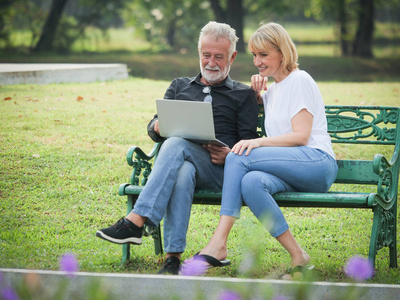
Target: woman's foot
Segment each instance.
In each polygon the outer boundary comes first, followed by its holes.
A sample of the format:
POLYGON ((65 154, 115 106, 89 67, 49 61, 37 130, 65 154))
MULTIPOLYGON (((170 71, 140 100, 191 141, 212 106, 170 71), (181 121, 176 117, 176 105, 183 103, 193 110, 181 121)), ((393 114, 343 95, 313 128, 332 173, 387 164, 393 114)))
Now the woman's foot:
POLYGON ((309 255, 302 249, 300 249, 299 253, 291 257, 291 267, 286 274, 284 274, 281 278, 281 279, 286 280, 300 280, 304 277, 304 273, 312 269, 315 266, 308 266, 309 263, 311 259, 309 255))
POLYGON ((215 258, 219 260, 223 260, 227 258, 227 248, 225 244, 220 245, 212 244, 211 245, 211 240, 210 243, 199 252, 199 254, 203 255, 207 255, 215 258))
POLYGON ((291 267, 293 268, 297 266, 303 266, 307 265, 310 261, 311 259, 309 255, 302 249, 300 247, 300 249, 299 253, 291 257, 291 267))

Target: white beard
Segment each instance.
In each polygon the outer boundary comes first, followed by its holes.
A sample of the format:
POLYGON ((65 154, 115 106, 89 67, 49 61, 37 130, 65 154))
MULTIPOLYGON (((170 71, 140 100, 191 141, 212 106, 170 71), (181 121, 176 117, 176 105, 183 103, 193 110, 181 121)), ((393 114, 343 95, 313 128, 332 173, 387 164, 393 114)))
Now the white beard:
POLYGON ((200 65, 201 73, 204 79, 211 84, 213 84, 224 80, 228 75, 230 71, 231 66, 230 64, 226 66, 224 70, 221 71, 220 67, 216 66, 213 68, 207 67, 207 65, 204 69, 200 60, 200 65), (216 74, 213 72, 208 72, 208 70, 218 70, 218 73, 216 74))

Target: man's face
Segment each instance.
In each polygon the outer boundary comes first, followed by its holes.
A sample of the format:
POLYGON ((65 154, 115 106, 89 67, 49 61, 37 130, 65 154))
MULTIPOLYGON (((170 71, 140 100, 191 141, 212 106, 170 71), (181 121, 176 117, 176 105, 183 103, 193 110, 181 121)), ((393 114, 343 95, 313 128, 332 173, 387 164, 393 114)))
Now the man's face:
POLYGON ((230 70, 231 65, 236 57, 236 52, 231 56, 229 56, 230 40, 223 38, 215 39, 209 36, 203 36, 201 43, 201 48, 199 51, 200 62, 200 66, 202 77, 201 81, 205 84, 209 85, 213 85, 221 83, 228 75, 230 70))

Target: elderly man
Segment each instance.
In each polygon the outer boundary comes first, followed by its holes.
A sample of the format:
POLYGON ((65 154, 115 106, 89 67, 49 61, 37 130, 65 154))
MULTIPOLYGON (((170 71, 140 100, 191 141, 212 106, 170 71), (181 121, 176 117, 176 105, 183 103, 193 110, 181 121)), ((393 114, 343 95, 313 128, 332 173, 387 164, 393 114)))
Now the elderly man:
MULTIPOLYGON (((208 144, 201 145, 176 137, 165 139, 147 183, 130 213, 112 226, 97 231, 96 236, 111 242, 120 244, 129 243, 140 245, 142 240, 143 225, 157 226, 164 216, 164 249, 167 254, 162 268, 157 274, 178 274, 181 264, 181 255, 184 251, 186 246, 186 235, 188 227, 193 196, 195 189, 205 189, 218 191, 222 189, 224 163, 226 155, 230 152, 230 148, 208 144)), ((246 85, 231 79, 229 75, 230 68, 236 57, 236 44, 238 39, 233 28, 226 24, 210 22, 200 32, 198 47, 201 73, 193 78, 178 78, 173 80, 166 92, 164 98, 169 99, 203 101, 207 97, 207 101, 211 100, 212 104, 216 137, 231 147, 239 140, 257 138, 256 129, 258 109, 256 97, 254 91, 246 85)), ((164 140, 159 134, 157 116, 148 125, 149 136, 156 141, 164 140)), ((217 266, 229 265, 229 261, 215 261, 210 264, 217 266)))

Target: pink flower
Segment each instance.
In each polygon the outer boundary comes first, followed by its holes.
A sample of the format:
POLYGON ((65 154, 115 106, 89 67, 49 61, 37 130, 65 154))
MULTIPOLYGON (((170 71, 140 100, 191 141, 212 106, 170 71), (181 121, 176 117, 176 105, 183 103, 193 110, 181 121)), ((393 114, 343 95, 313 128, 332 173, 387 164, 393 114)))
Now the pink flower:
POLYGON ((188 261, 184 263, 181 269, 181 274, 185 276, 198 276, 203 275, 207 272, 208 266, 204 259, 200 256, 195 256, 195 257, 188 261))
POLYGON ((72 253, 67 253, 63 255, 60 261, 60 270, 66 272, 67 272, 67 276, 72 277, 74 277, 74 273, 79 271, 78 261, 72 253))
POLYGON ((348 261, 345 267, 344 271, 346 275, 347 276, 353 278, 358 281, 364 281, 373 277, 374 273, 374 267, 372 263, 367 259, 357 256, 355 256, 348 261))

